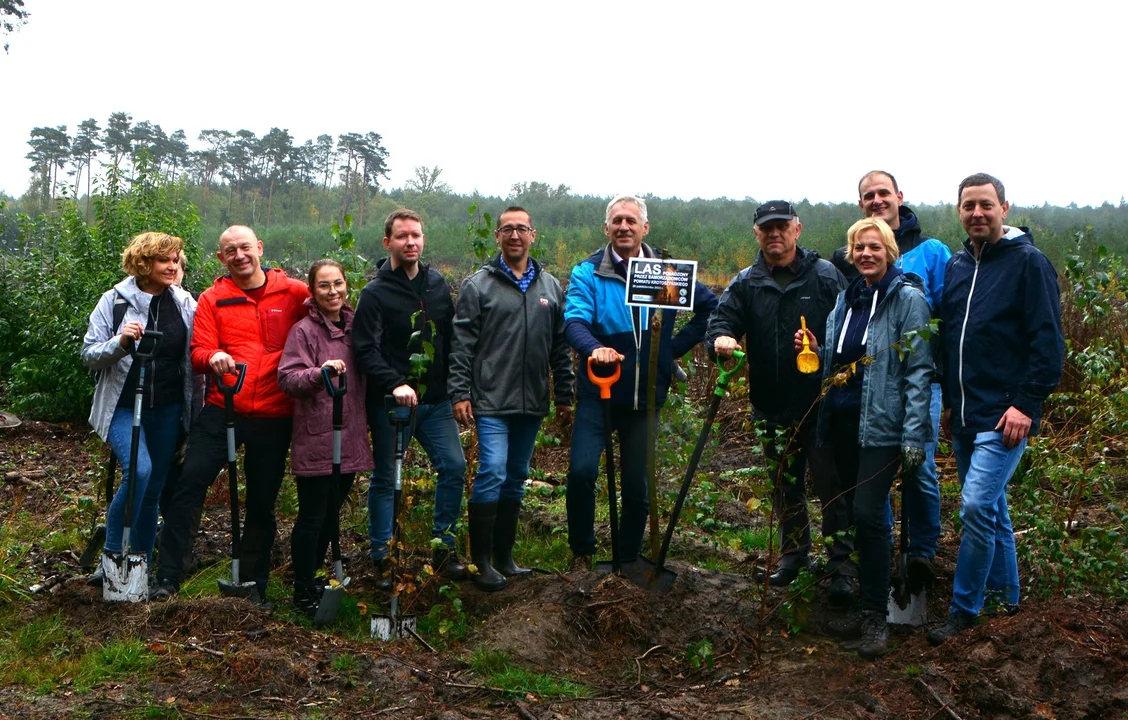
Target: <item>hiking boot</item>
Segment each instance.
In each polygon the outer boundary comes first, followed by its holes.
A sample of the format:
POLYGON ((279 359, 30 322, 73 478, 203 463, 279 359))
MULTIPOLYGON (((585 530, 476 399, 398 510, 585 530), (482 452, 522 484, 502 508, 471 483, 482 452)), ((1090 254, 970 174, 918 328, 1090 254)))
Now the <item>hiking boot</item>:
POLYGON ((312 619, 316 613, 320 603, 320 594, 306 590, 295 589, 292 601, 294 609, 312 619))
POLYGON ((179 590, 178 583, 172 580, 158 578, 156 586, 149 592, 149 601, 163 601, 168 599, 177 594, 179 590))
POLYGON ((769 576, 768 580, 771 587, 784 587, 789 585, 797 579, 800 572, 800 568, 793 568, 781 567, 774 573, 769 576))
POLYGON ((376 581, 375 586, 377 590, 387 592, 392 591, 394 582, 392 575, 392 560, 386 556, 381 558, 375 558, 372 560, 376 581))
POLYGON ((908 588, 909 593, 914 595, 931 588, 935 579, 935 574, 932 559, 924 556, 911 556, 908 560, 907 572, 908 588))
POLYGON ((887 651, 888 637, 889 635, 885 612, 864 611, 861 615, 861 641, 857 648, 858 655, 867 659, 875 659, 884 655, 887 651))
POLYGON ((506 576, 523 576, 532 574, 532 570, 518 566, 513 557, 513 547, 515 543, 518 518, 521 506, 521 500, 505 500, 497 502, 497 517, 494 528, 493 543, 493 567, 502 574, 506 576))
POLYGON ((831 581, 828 590, 828 598, 830 605, 838 607, 850 607, 855 601, 855 584, 853 578, 837 572, 831 581))
POLYGON ((848 640, 852 639, 856 639, 862 636, 863 616, 863 612, 852 612, 845 617, 832 620, 827 623, 825 627, 827 634, 837 638, 848 640))
POLYGON ((586 572, 591 570, 593 559, 593 555, 583 554, 574 555, 568 567, 569 572, 578 572, 582 571, 586 572))
POLYGON ((469 575, 468 568, 459 558, 455 549, 441 544, 438 548, 434 549, 432 562, 434 571, 445 579, 459 581, 468 579, 469 575))
POLYGON ((977 619, 975 615, 959 611, 952 611, 943 625, 928 632, 927 639, 931 645, 936 646, 942 644, 956 635, 975 626, 977 619))
POLYGON ((507 584, 506 578, 491 565, 490 558, 495 542, 495 530, 498 508, 497 503, 470 503, 468 507, 470 546, 471 559, 477 571, 472 577, 474 584, 480 589, 491 592, 503 589, 507 584))

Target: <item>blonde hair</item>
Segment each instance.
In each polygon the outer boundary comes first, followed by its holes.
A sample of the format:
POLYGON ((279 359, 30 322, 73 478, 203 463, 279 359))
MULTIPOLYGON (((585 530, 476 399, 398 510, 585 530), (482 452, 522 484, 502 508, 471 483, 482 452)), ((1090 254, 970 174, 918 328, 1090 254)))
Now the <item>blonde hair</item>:
POLYGON ((852 264, 854 263, 852 249, 856 239, 861 233, 867 230, 876 230, 889 257, 889 265, 892 266, 900 256, 900 251, 892 230, 882 218, 871 217, 856 221, 847 231, 847 243, 845 247, 845 253, 847 261, 852 264))
POLYGON ((152 269, 152 259, 159 257, 175 257, 179 259, 179 255, 183 247, 183 240, 178 237, 159 232, 144 232, 131 239, 122 254, 121 268, 128 274, 135 277, 147 277, 152 269))

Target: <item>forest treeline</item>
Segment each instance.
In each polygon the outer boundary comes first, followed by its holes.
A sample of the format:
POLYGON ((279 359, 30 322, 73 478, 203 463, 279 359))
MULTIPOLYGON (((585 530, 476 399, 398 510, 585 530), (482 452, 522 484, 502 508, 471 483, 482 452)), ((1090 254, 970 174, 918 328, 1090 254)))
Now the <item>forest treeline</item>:
MULTIPOLYGON (((321 135, 299 142, 285 129, 274 127, 261 136, 250 130, 205 129, 192 144, 182 129, 167 134, 158 123, 135 121, 128 112, 115 112, 102 124, 93 117, 79 123, 71 133, 66 126, 33 128, 29 141, 30 189, 20 199, 9 198, 0 212, 0 239, 10 252, 19 245, 17 213, 30 217, 59 212, 59 202, 75 202, 86 220, 92 219, 92 202, 111 171, 124 183, 132 180, 139 164, 198 210, 201 242, 210 246, 223 227, 236 222, 252 225, 266 242, 268 259, 297 269, 337 247, 329 227, 350 215, 358 253, 373 258, 381 256, 382 219, 388 211, 406 205, 425 217, 428 243, 424 256, 447 267, 472 267, 475 261, 466 227, 471 220, 485 225, 484 216, 468 217, 466 208, 475 203, 480 212, 494 215, 511 203, 529 208, 539 229, 535 253, 556 269, 569 268, 603 242, 600 226, 607 197, 574 195, 568 185, 531 181, 515 183, 506 197, 457 194, 443 181, 440 167, 417 167, 402 188, 385 188, 390 159, 380 134, 371 131, 321 135)), ((648 197, 652 245, 668 248, 673 256, 699 260, 705 279, 717 283, 754 260, 756 245, 751 231, 754 208, 767 198, 687 199, 648 197)), ((1080 231, 1119 255, 1128 254, 1128 202, 1117 205, 1013 207, 1007 222, 1031 227, 1036 241, 1057 264, 1063 260, 1080 231)), ((846 228, 860 216, 856 202, 818 203, 797 200, 804 228, 800 244, 827 255, 844 241, 846 228)), ((955 247, 964 237, 954 204, 912 205, 925 231, 955 247)))

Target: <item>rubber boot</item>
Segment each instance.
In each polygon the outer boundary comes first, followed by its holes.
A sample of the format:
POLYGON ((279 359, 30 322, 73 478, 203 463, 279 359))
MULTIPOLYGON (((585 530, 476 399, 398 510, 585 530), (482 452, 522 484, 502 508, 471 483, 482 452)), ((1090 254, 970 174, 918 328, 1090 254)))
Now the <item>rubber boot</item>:
POLYGON ((532 570, 518 566, 513 557, 513 547, 515 543, 517 525, 521 504, 521 500, 502 500, 497 503, 497 517, 494 529, 493 546, 493 565, 495 569, 507 577, 531 575, 532 570))
POLYGON ((508 581, 490 564, 490 556, 495 540, 494 534, 498 508, 497 503, 469 503, 469 529, 471 558, 477 569, 477 573, 471 577, 476 586, 485 591, 495 591, 504 588, 508 581))
POLYGON ((376 579, 375 586, 377 590, 386 592, 391 591, 393 587, 392 568, 392 562, 390 558, 386 556, 385 557, 372 560, 376 579))
POLYGON ((459 558, 455 549, 448 547, 443 543, 437 548, 433 550, 432 565, 435 572, 447 580, 461 581, 469 578, 468 568, 459 558))

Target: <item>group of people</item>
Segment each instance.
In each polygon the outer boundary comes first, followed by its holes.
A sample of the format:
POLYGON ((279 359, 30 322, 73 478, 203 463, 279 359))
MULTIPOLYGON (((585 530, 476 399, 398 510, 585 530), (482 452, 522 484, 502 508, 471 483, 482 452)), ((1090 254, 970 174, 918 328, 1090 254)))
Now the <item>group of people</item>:
MULTIPOLYGON (((142 443, 136 482, 134 552, 152 553, 162 486, 181 432, 188 432, 185 464, 164 514, 154 600, 176 594, 205 495, 226 459, 223 395, 210 381, 200 411, 193 399, 193 373, 214 378, 246 365, 243 387, 235 397, 235 439, 245 447, 246 515, 242 560, 265 603, 275 528, 274 506, 289 455, 300 506, 291 537, 295 606, 312 614, 320 597, 314 578, 330 541, 328 528, 358 473, 371 471, 367 496, 370 554, 380 586, 391 588, 395 446, 416 437, 437 474, 431 535, 434 571, 493 591, 527 572, 512 556, 523 492, 538 431, 551 410, 572 429, 566 500, 572 568, 589 568, 596 550, 595 503, 605 421, 598 388, 572 364, 620 365, 620 378, 611 389, 609 421, 618 437, 622 484, 619 561, 638 558, 648 515, 648 387, 661 408, 681 357, 703 340, 714 354, 727 358, 745 342, 751 406, 772 472, 773 505, 780 524, 781 562, 767 582, 787 586, 810 564, 811 540, 805 491, 808 468, 822 507, 830 601, 857 608, 828 629, 836 635, 861 638, 858 653, 873 658, 887 649, 885 612, 891 569, 891 486, 901 476, 910 530, 908 571, 918 582, 930 581, 940 528, 936 449, 940 425, 950 426, 962 491, 962 534, 950 615, 928 638, 937 644, 972 625, 985 602, 1012 607, 1019 599, 1017 562, 1005 491, 1029 436, 1037 431, 1043 402, 1060 379, 1064 351, 1055 271, 1024 229, 1003 225, 1008 209, 1001 181, 976 174, 959 184, 959 215, 969 237, 954 257, 943 242, 925 236, 890 172, 873 171, 857 186, 863 218, 849 229, 846 245, 830 262, 798 245, 803 224, 787 201, 764 202, 754 213, 757 260, 734 278, 720 298, 697 282, 687 323, 675 323, 674 311, 625 304, 629 259, 653 256, 645 200, 624 194, 608 202, 603 230, 609 242, 573 268, 567 289, 529 254, 537 233, 529 211, 511 206, 498 216, 496 256, 463 281, 456 303, 445 277, 423 262, 423 219, 408 209, 393 211, 384 224, 385 257, 351 309, 345 269, 331 259, 314 262, 304 283, 262 266, 263 244, 248 226, 231 226, 220 236, 218 258, 229 272, 195 300, 176 285, 181 240, 156 232, 135 237, 122 257, 128 277, 101 298, 84 342, 83 360, 99 373, 91 422, 119 458, 128 457, 129 406, 137 372, 128 351, 147 329, 164 331, 142 415, 142 443), (455 549, 466 465, 458 425, 477 427, 478 465, 467 510, 472 574, 455 549), (324 368, 347 378, 339 486, 332 483, 331 400, 321 384, 324 368), (821 357, 821 373, 800 373, 795 359, 805 340, 821 357), (660 323, 656 365, 649 362, 654 323, 660 323), (114 305, 129 306, 116 324, 114 305)), ((120 530, 124 485, 111 507, 105 553, 122 553, 120 530)))

